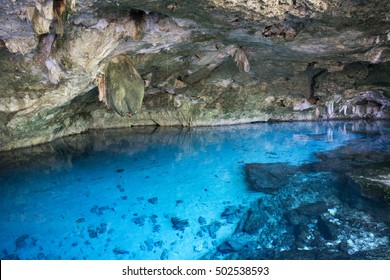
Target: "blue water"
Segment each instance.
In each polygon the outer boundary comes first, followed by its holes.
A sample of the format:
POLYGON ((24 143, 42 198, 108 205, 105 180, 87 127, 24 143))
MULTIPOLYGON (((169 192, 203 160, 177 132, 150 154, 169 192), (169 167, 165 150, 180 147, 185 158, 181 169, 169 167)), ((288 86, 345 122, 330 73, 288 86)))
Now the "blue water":
POLYGON ((1 154, 0 189, 0 258, 41 259, 198 259, 213 250, 234 232, 240 220, 228 221, 220 216, 229 205, 245 209, 262 195, 249 189, 245 178, 244 164, 253 162, 262 163, 285 162, 296 165, 318 161, 316 153, 329 151, 344 145, 355 139, 366 139, 368 130, 370 137, 377 134, 382 137, 389 134, 389 126, 383 123, 377 125, 360 122, 302 122, 241 125, 237 126, 187 129, 177 128, 147 128, 99 131, 56 141, 39 147, 15 151, 12 160, 1 154), (216 231, 207 231, 209 225, 217 225, 216 231), (175 227, 173 220, 182 221, 175 227))

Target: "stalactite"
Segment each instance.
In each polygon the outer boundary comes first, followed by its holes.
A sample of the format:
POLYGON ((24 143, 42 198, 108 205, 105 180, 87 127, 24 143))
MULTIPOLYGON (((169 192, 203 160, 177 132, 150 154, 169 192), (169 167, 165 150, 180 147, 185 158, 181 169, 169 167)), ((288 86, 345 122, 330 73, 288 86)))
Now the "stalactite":
POLYGON ((106 97, 106 90, 105 75, 103 74, 99 74, 96 78, 94 82, 97 85, 99 93, 99 101, 102 102, 102 100, 107 107, 108 108, 107 98, 106 97))
POLYGON ((332 117, 334 113, 334 103, 335 101, 333 100, 328 101, 326 102, 327 112, 328 117, 332 117))
POLYGON ((58 34, 62 36, 64 31, 63 19, 63 15, 66 10, 66 0, 54 0, 53 3, 53 10, 54 14, 57 18, 57 21, 56 34, 58 34))
POLYGON ((68 1, 69 5, 69 9, 72 11, 76 10, 75 9, 76 4, 76 0, 68 0, 69 2, 68 1))
POLYGON ((316 107, 315 111, 315 115, 316 119, 320 119, 321 115, 320 116, 320 111, 318 107, 316 107))
POLYGON ((242 47, 240 47, 236 49, 234 53, 234 60, 240 72, 249 72, 250 70, 250 65, 246 55, 243 50, 242 47))
POLYGON ((347 116, 347 110, 348 106, 346 104, 344 105, 341 107, 340 106, 339 113, 342 113, 343 111, 343 115, 346 116, 347 116))

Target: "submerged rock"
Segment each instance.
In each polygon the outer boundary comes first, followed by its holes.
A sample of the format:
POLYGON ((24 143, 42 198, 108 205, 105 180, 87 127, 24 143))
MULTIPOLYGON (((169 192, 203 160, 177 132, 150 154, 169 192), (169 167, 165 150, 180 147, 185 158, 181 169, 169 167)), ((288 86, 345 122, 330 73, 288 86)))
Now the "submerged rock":
POLYGON ((293 166, 286 163, 270 163, 266 164, 258 163, 252 164, 246 164, 245 169, 247 177, 249 184, 249 188, 256 191, 267 193, 273 193, 277 192, 280 188, 287 184, 289 179, 298 169, 296 166, 293 166))
POLYGON ((338 232, 336 224, 332 223, 325 219, 321 216, 319 216, 317 223, 317 224, 319 231, 324 239, 329 240, 333 240, 337 239, 337 232, 338 232))
POLYGON ((184 231, 186 227, 190 226, 189 225, 189 223, 187 219, 181 219, 176 217, 172 217, 171 219, 172 227, 175 229, 180 231, 184 231))
POLYGON ((258 233, 258 232, 264 225, 268 220, 268 216, 266 213, 258 211, 254 212, 250 210, 249 209, 247 221, 246 219, 243 229, 243 232, 245 232, 249 234, 253 234, 258 233))
POLYGON ((349 172, 348 174, 352 179, 355 182, 360 186, 362 195, 369 198, 381 201, 385 201, 390 204, 390 162, 387 161, 382 163, 377 164, 373 164, 367 165, 361 168, 357 168, 349 172))

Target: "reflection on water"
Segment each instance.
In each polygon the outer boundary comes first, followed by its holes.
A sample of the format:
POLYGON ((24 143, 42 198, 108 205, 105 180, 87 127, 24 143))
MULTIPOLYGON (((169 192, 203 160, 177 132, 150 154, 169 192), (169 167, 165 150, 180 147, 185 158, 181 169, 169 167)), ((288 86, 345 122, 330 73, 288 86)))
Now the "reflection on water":
MULTIPOLYGON (((230 238, 255 201, 270 195, 251 190, 248 186, 245 169, 246 163, 274 163, 283 162, 298 166, 306 166, 319 161, 318 154, 333 150, 352 141, 362 141, 362 149, 379 149, 389 152, 388 140, 389 126, 383 122, 332 122, 306 123, 288 123, 256 124, 224 127, 186 128, 156 128, 152 127, 98 131, 58 140, 50 144, 0 154, 0 219, 2 226, 0 236, 1 258, 42 259, 196 259, 209 255, 230 238), (375 147, 370 145, 375 138, 375 147)), ((295 182, 289 192, 299 195, 299 186, 295 182)), ((286 244, 273 248, 279 251, 293 245, 286 244)), ((287 207, 298 207, 290 203, 287 207)))

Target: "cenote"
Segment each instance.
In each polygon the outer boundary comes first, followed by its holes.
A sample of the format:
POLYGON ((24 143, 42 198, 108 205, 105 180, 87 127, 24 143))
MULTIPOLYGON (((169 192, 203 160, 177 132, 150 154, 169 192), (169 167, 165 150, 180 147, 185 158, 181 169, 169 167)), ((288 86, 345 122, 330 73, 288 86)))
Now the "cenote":
POLYGON ((139 259, 181 259, 386 259, 390 257, 389 239, 390 229, 389 185, 390 122, 349 121, 345 122, 321 122, 265 123, 220 127, 182 128, 151 127, 95 131, 54 141, 44 145, 2 153, 0 160, 0 220, 2 229, 0 233, 0 259, 139 259))

